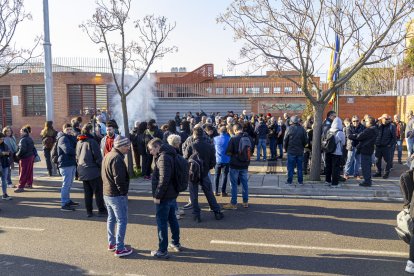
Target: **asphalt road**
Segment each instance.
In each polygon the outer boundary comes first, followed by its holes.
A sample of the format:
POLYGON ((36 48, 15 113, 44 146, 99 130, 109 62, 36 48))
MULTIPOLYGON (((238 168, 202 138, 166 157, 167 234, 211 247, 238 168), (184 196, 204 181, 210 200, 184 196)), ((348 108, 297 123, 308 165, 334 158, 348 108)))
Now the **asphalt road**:
MULTIPOLYGON (((173 253, 170 260, 153 260, 149 251, 157 248, 157 238, 154 208, 150 195, 135 193, 130 195, 129 208, 129 222, 125 242, 136 250, 131 256, 119 259, 106 250, 106 223, 104 218, 87 219, 83 201, 83 191, 72 191, 72 198, 82 203, 77 212, 62 212, 59 208, 59 189, 55 187, 41 187, 18 195, 11 194, 15 200, 0 203, 0 275, 215 275, 256 274, 330 275, 334 274, 357 275, 403 275, 409 247, 397 238, 394 230, 395 216, 401 208, 401 203, 385 202, 368 202, 258 197, 250 199, 250 208, 233 211, 225 211, 225 219, 217 222, 203 199, 202 224, 193 223, 189 210, 181 222, 181 242, 185 249, 183 253, 173 253)), ((228 198, 218 198, 220 203, 228 202, 228 198)), ((187 199, 183 196, 179 198, 182 206, 187 199)))

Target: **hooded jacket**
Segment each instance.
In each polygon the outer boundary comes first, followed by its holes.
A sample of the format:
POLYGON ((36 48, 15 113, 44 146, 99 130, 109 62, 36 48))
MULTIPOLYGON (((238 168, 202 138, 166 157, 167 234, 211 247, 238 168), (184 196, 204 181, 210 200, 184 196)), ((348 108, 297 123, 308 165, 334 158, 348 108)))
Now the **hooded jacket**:
POLYGON ((77 137, 78 141, 76 147, 76 160, 78 165, 77 169, 79 177, 79 180, 84 181, 92 180, 100 177, 101 173, 102 156, 97 142, 92 135, 88 134, 89 135, 81 135, 77 137))
POLYGON ((341 156, 343 153, 343 146, 344 148, 346 142, 345 135, 343 131, 342 120, 338 117, 337 117, 333 120, 330 130, 329 128, 329 132, 331 132, 335 133, 335 136, 336 150, 331 154, 341 156))
POLYGON ((164 200, 177 198, 178 194, 175 187, 174 172, 174 162, 177 152, 175 148, 167 144, 162 144, 158 154, 155 158, 153 175, 152 176, 152 191, 153 197, 162 201, 164 200))
POLYGON ((57 135, 58 151, 58 166, 59 168, 64 167, 76 166, 76 137, 71 135, 64 134, 63 132, 59 132, 58 137, 57 135))
POLYGON ((304 148, 308 141, 307 136, 305 129, 301 126, 297 124, 292 124, 287 130, 284 139, 285 148, 288 154, 295 155, 295 156, 302 155, 303 155, 304 151, 304 148))

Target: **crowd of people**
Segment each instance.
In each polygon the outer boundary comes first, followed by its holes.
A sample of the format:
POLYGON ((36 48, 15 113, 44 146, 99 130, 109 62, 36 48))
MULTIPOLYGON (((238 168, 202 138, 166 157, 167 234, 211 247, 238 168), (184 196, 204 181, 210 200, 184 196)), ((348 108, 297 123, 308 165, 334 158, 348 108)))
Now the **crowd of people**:
MULTIPOLYGON (((43 151, 49 175, 58 175, 62 176, 61 211, 74 211, 79 204, 71 200, 70 193, 74 178, 83 182, 85 206, 88 218, 93 216, 93 196, 96 202, 97 216, 107 217, 108 249, 118 257, 130 255, 133 249, 125 247, 124 240, 128 219, 128 194, 130 178, 124 157, 132 147, 136 169, 141 171, 142 177, 152 183, 153 200, 156 205, 157 234, 159 238, 158 249, 150 253, 158 258, 169 258, 168 249, 181 252, 179 220, 186 210, 192 209, 193 220, 200 224, 202 220, 198 197, 199 186, 203 191, 215 220, 224 219, 223 209, 234 210, 238 208, 238 186, 241 186, 241 208, 249 208, 248 169, 252 159, 258 162, 282 159, 286 160, 288 175, 286 185, 292 185, 296 173, 298 185, 304 185, 303 175, 308 174, 312 160, 312 140, 314 125, 312 115, 303 120, 298 115, 275 117, 270 114, 248 114, 245 110, 239 115, 230 111, 222 116, 218 113, 208 115, 202 111, 193 115, 190 111, 182 117, 178 111, 175 117, 159 128, 154 119, 144 122, 136 122, 128 138, 120 135, 116 121, 110 120, 106 114, 99 114, 92 123, 82 124, 82 118, 78 117, 63 125, 61 131, 56 131, 49 120, 41 132, 43 151), (177 172, 178 155, 188 161, 188 189, 190 193, 187 204, 179 208, 176 200, 179 194, 177 187, 181 172, 177 172), (217 196, 229 197, 229 202, 221 206, 216 201, 217 196), (172 233, 172 241, 168 244, 168 224, 172 233), (209 173, 213 168, 215 172, 214 186, 209 173), (230 192, 226 187, 230 178, 230 192)), ((402 142, 406 139, 408 147, 408 158, 413 154, 414 140, 414 116, 410 112, 407 125, 396 114, 393 121, 387 113, 376 119, 366 114, 361 121, 357 115, 341 120, 334 111, 329 111, 322 125, 321 166, 327 186, 339 187, 341 182, 353 177, 361 180, 360 186, 372 186, 371 166, 375 161, 376 171, 373 177, 388 178, 393 166, 394 151, 397 150, 398 162, 402 163, 402 142), (383 171, 382 159, 386 165, 383 171)), ((33 187, 33 165, 38 156, 31 134, 31 126, 25 125, 20 129, 21 138, 17 144, 10 126, 6 127, 0 135, 0 159, 2 167, 2 188, 4 200, 11 200, 6 188, 13 187, 10 176, 15 162, 19 163, 19 183, 14 192, 21 193, 33 187)))

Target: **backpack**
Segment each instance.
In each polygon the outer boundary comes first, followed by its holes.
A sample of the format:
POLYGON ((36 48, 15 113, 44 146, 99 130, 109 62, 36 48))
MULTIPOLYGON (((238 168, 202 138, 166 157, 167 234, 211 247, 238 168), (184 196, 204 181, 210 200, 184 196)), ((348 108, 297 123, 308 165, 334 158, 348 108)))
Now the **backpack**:
POLYGON ((59 158, 58 151, 58 142, 61 137, 54 143, 54 144, 51 150, 51 159, 53 163, 58 164, 58 156, 59 158))
POLYGON ((43 143, 44 148, 50 150, 53 148, 55 142, 55 138, 51 136, 48 136, 44 137, 42 141, 43 143))
POLYGON ((202 178, 203 165, 203 161, 200 157, 200 155, 196 152, 191 155, 188 160, 189 166, 189 178, 190 182, 194 183, 198 183, 201 182, 202 178))
POLYGON ((178 153, 175 158, 174 166, 174 170, 175 188, 178 193, 186 191, 188 186, 189 176, 189 164, 187 160, 180 155, 178 153))
POLYGON ((251 150, 252 144, 250 138, 247 136, 242 136, 239 142, 238 153, 238 159, 241 161, 245 162, 250 161, 251 157, 251 150))
POLYGON ((397 216, 397 225, 395 228, 396 232, 400 239, 401 239, 408 244, 410 244, 411 237, 413 233, 414 224, 409 211, 408 209, 403 209, 397 216))
POLYGON ((337 131, 334 132, 328 131, 322 140, 322 146, 321 144, 322 150, 326 153, 334 153, 336 150, 336 145, 335 136, 337 132, 337 131))

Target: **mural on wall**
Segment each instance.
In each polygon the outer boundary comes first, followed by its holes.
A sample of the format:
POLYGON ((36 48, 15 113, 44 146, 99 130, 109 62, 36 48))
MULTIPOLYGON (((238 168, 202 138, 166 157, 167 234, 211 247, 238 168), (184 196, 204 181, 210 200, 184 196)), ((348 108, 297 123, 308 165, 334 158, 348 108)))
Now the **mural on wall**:
POLYGON ((262 103, 260 106, 261 111, 266 113, 269 112, 296 112, 305 110, 306 104, 302 103, 288 103, 284 104, 282 103, 276 104, 262 103))

